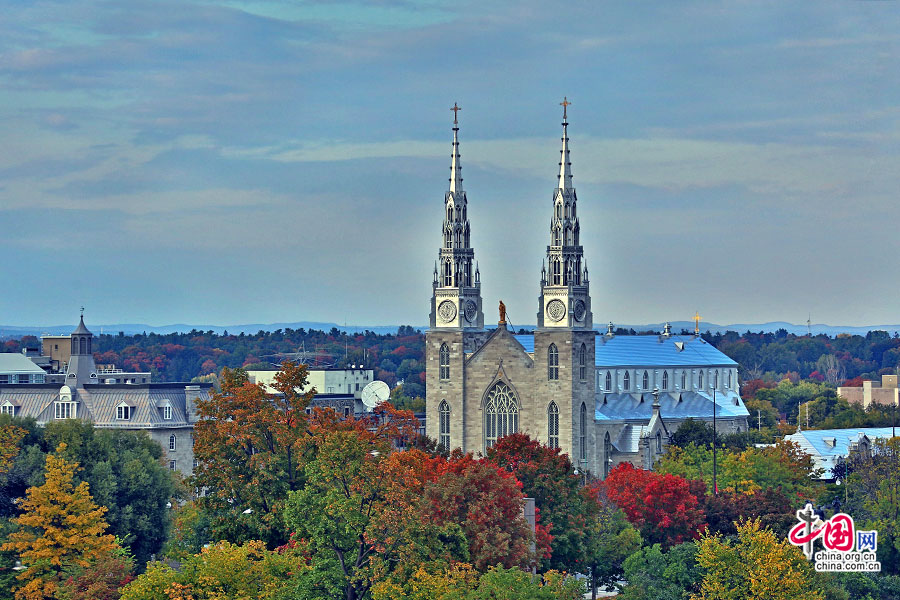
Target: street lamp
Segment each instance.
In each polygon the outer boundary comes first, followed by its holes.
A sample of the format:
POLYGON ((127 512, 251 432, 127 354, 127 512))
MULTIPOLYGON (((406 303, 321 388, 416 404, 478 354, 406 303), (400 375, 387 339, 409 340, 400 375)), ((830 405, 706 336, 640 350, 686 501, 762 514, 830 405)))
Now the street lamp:
POLYGON ((712 387, 713 411, 713 477, 714 495, 718 495, 717 480, 717 447, 716 440, 717 436, 716 421, 716 390, 718 383, 718 369, 714 373, 714 379, 712 387))

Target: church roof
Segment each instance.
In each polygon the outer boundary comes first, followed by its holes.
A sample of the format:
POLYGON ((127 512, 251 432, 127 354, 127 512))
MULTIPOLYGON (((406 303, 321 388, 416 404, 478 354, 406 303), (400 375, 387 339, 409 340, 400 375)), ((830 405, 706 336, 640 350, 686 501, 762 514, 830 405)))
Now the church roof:
MULTIPOLYGON (((603 421, 614 420, 638 420, 649 422, 652 416, 653 394, 647 393, 602 393, 598 395, 598 401, 594 419, 603 421)), ((682 420, 687 418, 710 419, 713 411, 711 394, 696 392, 661 392, 659 400, 660 404, 660 415, 663 420, 670 419, 682 420)), ((734 391, 716 392, 716 416, 723 418, 747 417, 749 413, 738 395, 734 391)))
POLYGON ((893 428, 889 427, 880 428, 862 428, 819 430, 806 430, 785 436, 786 440, 797 443, 803 451, 813 456, 817 466, 823 468, 824 472, 820 478, 834 478, 831 468, 835 466, 837 458, 849 456, 851 443, 859 441, 863 434, 870 440, 878 438, 892 438, 893 428))
MULTIPOLYGON (((609 337, 597 334, 594 364, 599 367, 646 367, 658 366, 662 367, 713 366, 737 366, 737 363, 710 344, 695 336, 673 336, 665 337, 654 335, 617 335, 609 337)), ((534 352, 534 338, 533 334, 515 336, 530 354, 534 352)))

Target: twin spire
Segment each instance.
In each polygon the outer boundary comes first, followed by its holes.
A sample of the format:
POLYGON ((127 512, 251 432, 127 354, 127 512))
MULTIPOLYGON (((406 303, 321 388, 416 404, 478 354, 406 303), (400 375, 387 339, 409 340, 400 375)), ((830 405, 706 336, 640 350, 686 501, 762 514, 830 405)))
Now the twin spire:
POLYGON ((453 142, 452 146, 451 173, 449 191, 454 194, 460 193, 463 189, 462 182, 458 136, 459 127, 458 126, 458 111, 462 109, 455 103, 451 109, 454 113, 453 142))
POLYGON ((564 101, 559 104, 564 108, 562 125, 563 129, 561 156, 559 165, 560 169, 558 179, 558 189, 563 190, 569 190, 573 188, 571 168, 571 163, 569 154, 567 130, 567 107, 573 103, 567 101, 567 97, 564 97, 564 101))

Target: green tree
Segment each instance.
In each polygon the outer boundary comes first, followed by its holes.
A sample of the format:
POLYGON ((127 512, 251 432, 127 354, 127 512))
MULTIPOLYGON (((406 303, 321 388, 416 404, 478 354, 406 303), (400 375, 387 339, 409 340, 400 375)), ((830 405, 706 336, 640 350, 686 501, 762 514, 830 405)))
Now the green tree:
POLYGON ((674 547, 667 552, 663 552, 661 546, 657 544, 641 549, 630 556, 624 562, 624 576, 626 583, 619 596, 622 600, 683 600, 689 593, 699 590, 701 575, 696 563, 696 546, 692 541, 674 547))

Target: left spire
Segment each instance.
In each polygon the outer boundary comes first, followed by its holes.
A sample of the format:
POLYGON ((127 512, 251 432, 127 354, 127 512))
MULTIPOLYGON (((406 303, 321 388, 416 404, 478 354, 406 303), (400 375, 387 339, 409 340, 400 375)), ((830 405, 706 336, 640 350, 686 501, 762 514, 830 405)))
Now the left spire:
POLYGON ((455 194, 463 192, 460 160, 458 136, 458 111, 462 110, 456 102, 454 105, 450 110, 454 112, 454 119, 451 167, 451 174, 449 191, 455 194))

